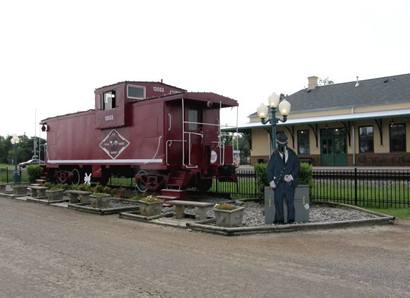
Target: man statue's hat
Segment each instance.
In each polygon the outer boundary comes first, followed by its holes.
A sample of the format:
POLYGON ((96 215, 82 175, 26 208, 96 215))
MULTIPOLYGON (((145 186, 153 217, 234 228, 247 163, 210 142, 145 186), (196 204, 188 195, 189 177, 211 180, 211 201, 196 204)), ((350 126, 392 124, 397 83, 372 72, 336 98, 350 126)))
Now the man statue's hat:
POLYGON ((276 139, 277 143, 282 144, 287 144, 288 140, 288 138, 285 133, 281 132, 278 132, 276 136, 276 139))

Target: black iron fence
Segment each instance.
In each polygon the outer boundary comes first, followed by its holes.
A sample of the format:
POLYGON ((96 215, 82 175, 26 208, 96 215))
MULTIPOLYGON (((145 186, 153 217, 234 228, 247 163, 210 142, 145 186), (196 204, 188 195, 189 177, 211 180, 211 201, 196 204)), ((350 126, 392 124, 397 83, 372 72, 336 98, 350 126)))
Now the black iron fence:
MULTIPOLYGON (((401 169, 392 170, 384 169, 364 169, 352 168, 350 169, 314 169, 312 174, 313 180, 310 186, 310 193, 311 201, 330 201, 349 204, 366 207, 385 208, 406 208, 410 207, 410 169, 401 169)), ((219 182, 215 180, 210 191, 221 193, 230 193, 234 198, 238 197, 243 198, 258 198, 262 197, 262 190, 259 185, 257 176, 253 169, 247 169, 238 171, 238 182, 219 182)))
POLYGON ((262 197, 262 190, 259 186, 257 177, 255 171, 251 168, 249 169, 241 169, 237 170, 237 182, 221 182, 214 179, 213 184, 210 190, 211 192, 224 193, 228 193, 234 198, 255 198, 262 197))
POLYGON ((310 194, 313 201, 331 201, 350 204, 360 206, 380 208, 397 208, 410 207, 410 170, 365 169, 352 168, 354 169, 335 170, 331 169, 322 170, 313 170, 313 182, 311 186, 310 194))
POLYGON ((7 183, 11 182, 13 178, 13 171, 6 167, 2 168, 0 168, 0 182, 7 183))
MULTIPOLYGON (((0 170, 0 183, 10 183, 14 181, 14 171, 15 173, 14 167, 1 167, 0 170)), ((28 181, 28 177, 26 171, 22 171, 21 169, 18 169, 21 180, 21 182, 26 182, 28 181)))

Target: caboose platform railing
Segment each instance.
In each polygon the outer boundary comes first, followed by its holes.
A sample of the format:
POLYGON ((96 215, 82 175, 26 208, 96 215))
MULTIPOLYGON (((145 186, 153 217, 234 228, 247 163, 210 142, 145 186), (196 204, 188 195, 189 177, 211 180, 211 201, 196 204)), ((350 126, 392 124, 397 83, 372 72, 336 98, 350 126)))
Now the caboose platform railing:
MULTIPOLYGON (((201 142, 203 139, 203 134, 194 132, 185 132, 183 133, 188 134, 188 165, 183 165, 187 168, 198 168, 198 165, 192 165, 191 162, 191 151, 192 147, 191 138, 192 135, 196 135, 201 137, 201 142)), ((183 150, 185 149, 184 147, 183 150)))

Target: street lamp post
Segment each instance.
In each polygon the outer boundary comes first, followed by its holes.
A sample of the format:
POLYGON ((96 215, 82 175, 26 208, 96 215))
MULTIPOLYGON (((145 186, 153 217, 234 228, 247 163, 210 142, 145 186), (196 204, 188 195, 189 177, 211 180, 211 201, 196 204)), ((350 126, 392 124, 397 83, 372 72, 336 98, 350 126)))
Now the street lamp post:
MULTIPOLYGON (((269 106, 267 106, 262 103, 259 107, 257 111, 258 116, 261 120, 262 124, 271 123, 271 140, 272 152, 275 152, 277 150, 276 137, 276 128, 279 121, 286 122, 292 105, 288 102, 282 93, 279 97, 275 92, 268 98, 269 106), (284 117, 281 119, 276 116, 276 112, 279 108, 279 113, 284 117)), ((271 224, 274 220, 275 211, 274 210, 274 204, 272 204, 272 199, 273 195, 270 195, 269 192, 265 195, 265 208, 264 212, 265 216, 265 224, 271 224)))
POLYGON ((291 105, 286 99, 284 94, 277 95, 276 93, 272 93, 272 94, 268 99, 268 106, 262 103, 259 107, 257 111, 258 116, 261 120, 262 124, 271 123, 271 142, 272 150, 273 152, 277 149, 276 140, 276 127, 279 121, 286 122, 291 109, 291 105), (277 118, 276 113, 277 109, 279 109, 279 113, 283 116, 283 119, 277 118))
POLYGON ((11 143, 13 144, 14 148, 14 162, 15 166, 14 171, 14 183, 16 184, 20 183, 21 179, 20 174, 17 168, 17 145, 20 141, 19 137, 16 135, 14 135, 11 139, 11 143))

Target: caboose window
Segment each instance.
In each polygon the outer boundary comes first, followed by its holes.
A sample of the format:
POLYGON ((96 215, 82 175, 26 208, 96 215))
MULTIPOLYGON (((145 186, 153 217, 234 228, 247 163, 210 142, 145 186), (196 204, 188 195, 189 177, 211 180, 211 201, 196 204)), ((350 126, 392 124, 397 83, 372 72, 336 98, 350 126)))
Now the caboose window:
POLYGON ((146 91, 144 86, 130 85, 128 85, 127 88, 127 97, 130 99, 141 100, 145 99, 146 95, 146 91))
POLYGON ((116 98, 115 91, 108 91, 110 92, 105 92, 103 98, 103 106, 102 104, 103 110, 110 110, 115 108, 116 106, 116 98))
POLYGON ((198 129, 199 115, 199 111, 195 109, 189 109, 188 112, 188 122, 196 122, 194 123, 189 123, 188 126, 188 130, 193 131, 199 130, 198 129))

